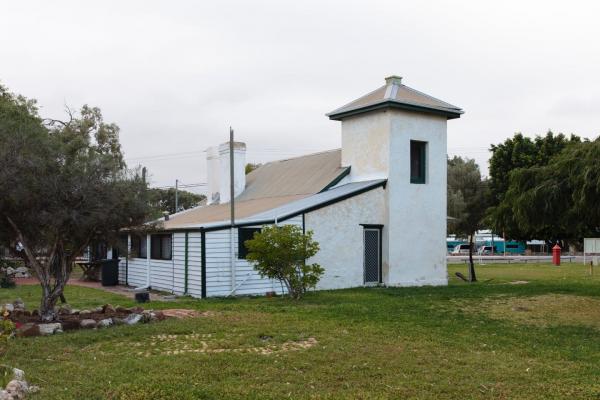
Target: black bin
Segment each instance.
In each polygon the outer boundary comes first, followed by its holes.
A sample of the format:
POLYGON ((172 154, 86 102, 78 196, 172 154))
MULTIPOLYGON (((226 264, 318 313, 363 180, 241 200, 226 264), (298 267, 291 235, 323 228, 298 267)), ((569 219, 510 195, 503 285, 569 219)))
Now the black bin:
POLYGON ((101 282, 102 286, 114 286, 118 285, 118 271, 119 259, 108 259, 101 261, 101 282))

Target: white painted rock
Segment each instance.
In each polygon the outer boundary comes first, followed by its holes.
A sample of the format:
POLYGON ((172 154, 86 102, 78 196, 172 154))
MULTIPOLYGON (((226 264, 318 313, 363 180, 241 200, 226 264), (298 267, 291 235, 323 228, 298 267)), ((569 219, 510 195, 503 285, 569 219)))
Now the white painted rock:
POLYGON ((109 327, 114 324, 112 318, 108 318, 106 319, 100 320, 97 325, 99 327, 109 327))
POLYGON ((124 320, 123 320, 125 324, 129 325, 133 325, 139 323, 142 319, 142 315, 140 314, 134 314, 136 313, 128 315, 124 320))
POLYGON ((38 326, 40 334, 41 335, 52 335, 56 333, 62 333, 62 324, 60 323, 48 323, 44 324, 39 324, 38 326))
POLYGON ((30 277, 31 276, 28 269, 25 267, 17 267, 15 271, 15 277, 24 278, 30 277))
POLYGON ((17 400, 25 399, 26 395, 28 392, 28 384, 24 381, 13 379, 7 385, 5 390, 10 394, 12 399, 17 400))
POLYGON ((16 299, 13 303, 14 310, 18 310, 23 311, 25 310, 25 303, 20 299, 16 299))
POLYGON ((24 371, 17 368, 13 368, 13 373, 14 379, 23 381, 24 379, 25 381, 25 375, 24 371))
POLYGON ((80 323, 80 327, 84 329, 91 329, 96 328, 97 324, 95 320, 91 319, 82 319, 80 323))

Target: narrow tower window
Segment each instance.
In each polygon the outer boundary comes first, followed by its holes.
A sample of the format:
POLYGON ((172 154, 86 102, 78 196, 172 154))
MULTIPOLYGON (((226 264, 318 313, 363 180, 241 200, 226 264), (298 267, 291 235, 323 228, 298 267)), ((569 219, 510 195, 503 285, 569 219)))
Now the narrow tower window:
POLYGON ((414 184, 424 184, 426 180, 426 154, 427 142, 418 141, 410 140, 410 182, 414 184))

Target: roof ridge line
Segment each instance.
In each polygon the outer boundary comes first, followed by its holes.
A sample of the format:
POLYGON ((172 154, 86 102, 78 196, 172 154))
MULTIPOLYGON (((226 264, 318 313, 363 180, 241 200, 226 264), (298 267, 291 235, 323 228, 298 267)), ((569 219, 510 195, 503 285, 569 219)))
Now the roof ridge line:
POLYGON ((306 157, 314 156, 322 154, 329 153, 337 151, 341 151, 341 148, 337 148, 335 149, 325 150, 313 153, 302 155, 276 160, 270 161, 262 165, 264 166, 275 163, 288 161, 306 157))
MULTIPOLYGON (((400 85, 403 86, 407 89, 422 95, 436 101, 438 101, 449 106, 448 108, 460 110, 463 110, 459 107, 442 100, 413 88, 403 84, 400 85)), ((424 103, 412 102, 415 104, 422 104, 424 103)))
POLYGON ((385 87, 387 87, 387 84, 381 86, 374 90, 373 90, 366 94, 346 104, 324 115, 328 116, 332 114, 335 114, 337 111, 347 107, 353 103, 354 103, 365 97, 366 97, 385 87))

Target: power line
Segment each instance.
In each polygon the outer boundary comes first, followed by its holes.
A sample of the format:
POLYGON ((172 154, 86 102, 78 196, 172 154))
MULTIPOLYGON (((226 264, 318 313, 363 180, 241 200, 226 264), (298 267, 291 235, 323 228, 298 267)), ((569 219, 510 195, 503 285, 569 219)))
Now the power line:
MULTIPOLYGON (((134 157, 126 158, 126 161, 130 162, 135 161, 154 161, 178 158, 185 158, 196 157, 206 153, 206 150, 194 150, 184 152, 166 153, 134 157)), ((322 151, 322 148, 295 148, 292 150, 286 148, 270 147, 265 147, 261 148, 256 148, 250 149, 245 153, 250 154, 281 155, 286 155, 295 154, 303 152, 313 152, 322 151)))

